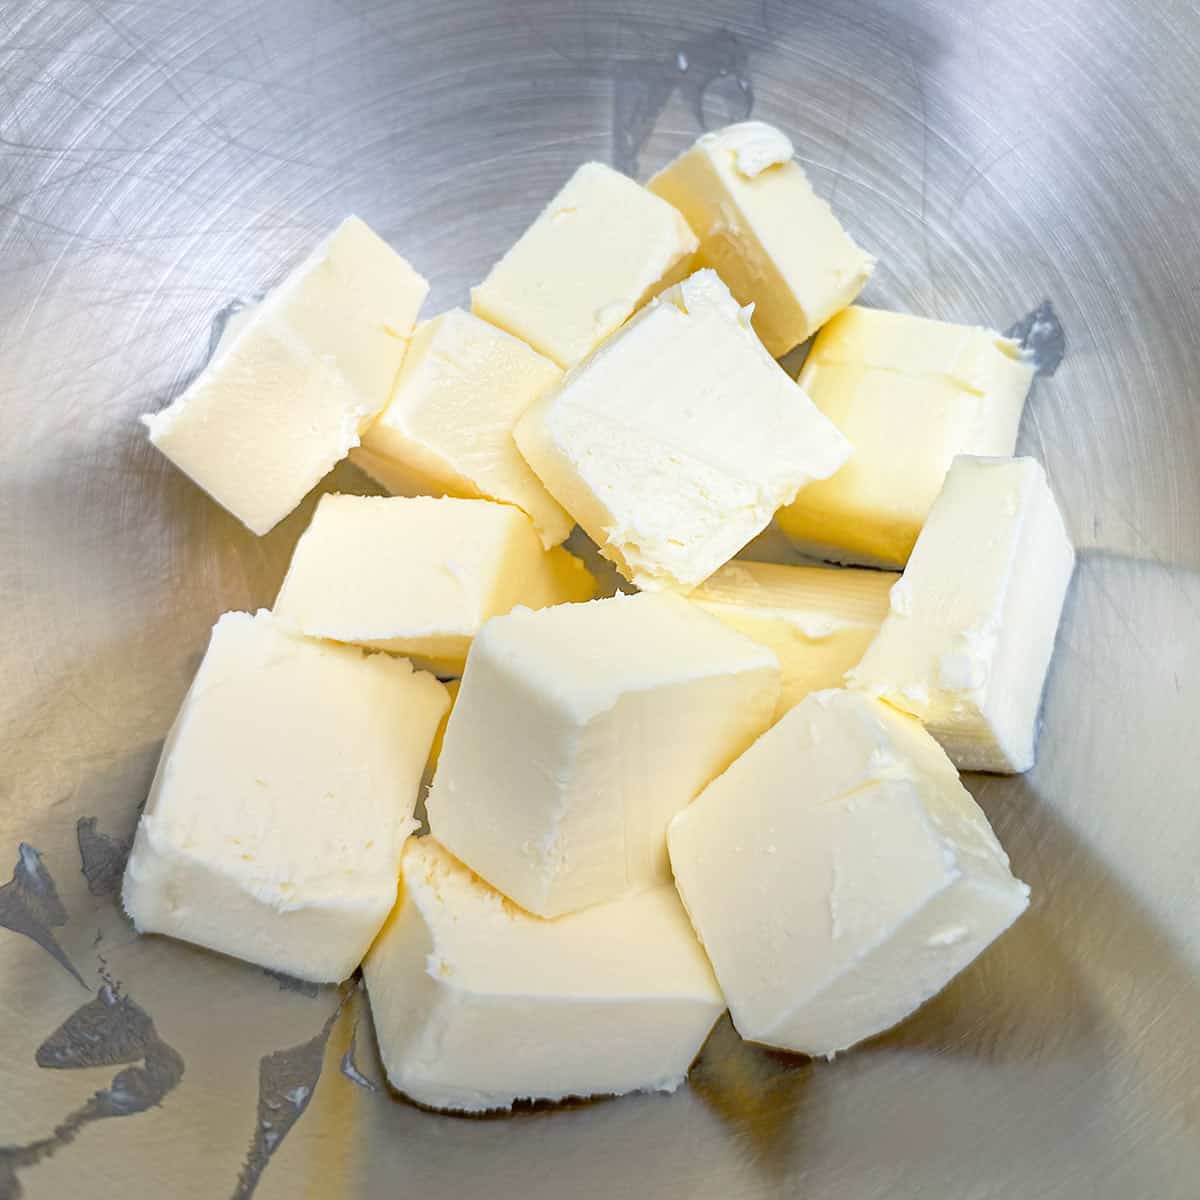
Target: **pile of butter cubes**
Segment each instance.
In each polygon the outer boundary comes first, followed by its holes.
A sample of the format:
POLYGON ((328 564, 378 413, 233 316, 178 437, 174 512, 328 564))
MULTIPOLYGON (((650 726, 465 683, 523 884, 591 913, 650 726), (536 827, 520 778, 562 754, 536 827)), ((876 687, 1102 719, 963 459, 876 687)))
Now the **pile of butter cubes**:
POLYGON ((348 219, 258 305, 239 314, 204 371, 168 409, 145 419, 154 445, 256 534, 267 533, 346 455, 392 495, 323 495, 271 611, 222 615, 166 744, 125 875, 123 903, 140 931, 164 933, 310 981, 341 982, 362 965, 386 1071, 397 1090, 431 1108, 477 1112, 533 1101, 678 1087, 726 1007, 743 1038, 796 1053, 831 1056, 899 1022, 960 972, 1025 910, 1029 897, 957 769, 1018 773, 1033 765, 1038 708, 1075 556, 1040 465, 1011 455, 1033 368, 998 333, 853 305, 874 265, 815 194, 781 131, 753 121, 706 134, 643 187, 600 163, 582 165, 460 309, 415 324, 427 282, 359 219, 348 219), (772 522, 819 566, 760 563, 735 557, 772 522), (578 524, 627 584, 604 599, 585 564, 561 545, 578 524), (798 382, 774 359, 816 334, 798 382), (427 835, 413 815, 427 787, 427 835))

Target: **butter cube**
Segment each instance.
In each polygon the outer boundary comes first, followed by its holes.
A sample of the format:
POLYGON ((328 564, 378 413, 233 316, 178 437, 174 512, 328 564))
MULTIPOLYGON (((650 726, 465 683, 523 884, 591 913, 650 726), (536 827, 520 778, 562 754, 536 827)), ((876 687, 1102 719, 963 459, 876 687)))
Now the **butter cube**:
POLYGON ((724 566, 688 595, 688 599, 731 627, 775 651, 781 663, 782 684, 777 716, 782 715, 812 691, 843 687, 845 672, 858 663, 887 613, 890 587, 900 576, 887 572, 735 561, 724 566))
POLYGON ((805 488, 778 516, 779 527, 802 549, 836 560, 902 568, 956 455, 1011 456, 1034 368, 1022 359, 1016 343, 988 330, 854 306, 831 320, 815 341, 799 379, 817 407, 842 431, 854 448, 854 455, 836 475, 805 488))
POLYGON ((485 621, 521 605, 533 608, 594 598, 595 581, 580 561, 559 546, 546 552, 529 518, 517 508, 481 500, 326 495, 321 498, 311 524, 298 543, 274 608, 277 616, 309 636, 402 653, 427 670, 453 675, 461 673, 471 641, 485 621))
POLYGON ((513 426, 532 402, 559 382, 563 372, 554 364, 511 335, 457 308, 420 325, 412 338, 390 402, 362 439, 362 449, 352 451, 350 458, 390 490, 406 495, 423 493, 489 499, 514 504, 529 514, 547 547, 563 542, 574 523, 543 487, 520 454, 513 438, 513 426))
POLYGON ((528 911, 550 918, 670 879, 664 835, 668 821, 770 724, 778 699, 779 669, 775 655, 675 595, 641 594, 529 612, 522 609, 486 623, 473 644, 427 805, 431 832, 459 859, 528 911))
POLYGON ((1043 470, 1035 460, 960 457, 952 465, 901 580, 892 588, 889 614, 859 665, 850 672, 849 682, 920 718, 960 769, 1009 773, 1026 771, 1034 764, 1038 711, 1065 596, 1074 567, 1074 551, 1043 470))
POLYGON ((599 162, 583 164, 471 295, 473 313, 518 337, 564 368, 574 365, 617 328, 655 292, 685 274, 698 242, 678 211, 624 175, 599 162))
POLYGON ((226 613, 215 625, 209 647, 166 742, 126 870, 122 903, 139 932, 163 933, 317 983, 341 981, 353 973, 394 905, 401 850, 412 828, 418 788, 435 729, 448 703, 443 685, 400 660, 291 636, 268 614, 226 613))
POLYGON ((443 685, 446 690, 449 701, 449 707, 439 723, 433 739, 425 773, 427 781, 431 783, 441 754, 447 724, 457 698, 461 685, 461 679, 445 680, 443 685))
POLYGON ((429 837, 410 840, 403 856, 400 903, 363 965, 382 1060, 392 1086, 427 1107, 475 1113, 510 1108, 514 1102, 677 1089, 724 1008, 724 1001, 673 888, 669 884, 551 921, 531 916, 500 896, 429 837))
POLYGON ((862 694, 827 690, 806 697, 672 821, 669 832, 671 862, 682 898, 728 1000, 734 1024, 744 1038, 786 1050, 829 1057, 896 1024, 944 987, 1025 910, 1029 889, 1012 876, 1004 850, 943 752, 917 722, 862 694))
POLYGON ((791 350, 857 297, 874 268, 874 259, 851 240, 825 201, 816 195, 802 168, 793 159, 793 144, 780 130, 756 120, 703 134, 693 146, 652 178, 647 187, 680 210, 700 239, 698 262, 716 270, 742 305, 754 304, 753 326, 772 356, 778 357, 791 350))
POLYGON ((626 578, 644 590, 691 589, 708 577, 769 524, 775 511, 812 480, 830 476, 847 458, 850 446, 767 353, 749 325, 749 317, 712 270, 702 270, 656 299, 566 378, 560 388, 534 403, 516 427, 517 444, 540 478, 626 578))
POLYGON ((143 418, 153 444, 255 534, 264 534, 282 520, 323 476, 359 442, 360 435, 386 403, 405 352, 406 341, 428 289, 426 281, 358 218, 350 217, 327 238, 267 298, 236 320, 202 374, 166 409, 143 418))

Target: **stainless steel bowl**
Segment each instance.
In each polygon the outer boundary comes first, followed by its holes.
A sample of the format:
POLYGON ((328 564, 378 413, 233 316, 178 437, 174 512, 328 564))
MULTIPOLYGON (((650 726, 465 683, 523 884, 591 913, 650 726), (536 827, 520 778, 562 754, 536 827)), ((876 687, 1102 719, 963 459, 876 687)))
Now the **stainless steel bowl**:
MULTIPOLYGON (((534 0, 371 4, 353 0, 214 0, 166 4, 15 0, 0 10, 0 790, 0 880, 0 1025, 0 1197, 380 1196, 927 1197, 1195 1197, 1200 1177, 1200 404, 1200 244, 1197 237, 1200 15, 1188 4, 1018 0, 933 4, 534 0), (723 1023, 681 1092, 471 1121, 429 1115, 383 1089, 362 994, 305 988, 180 944, 134 937, 114 898, 122 857, 160 745, 218 612, 269 604, 311 503, 262 541, 248 534, 149 448, 135 418, 173 395, 205 357, 215 313, 265 287, 343 213, 363 214, 435 281, 429 312, 458 302, 578 161, 602 157, 643 177, 710 125, 752 114, 787 128, 818 187, 881 263, 866 299, 934 316, 1008 327, 1048 300, 1066 338, 1060 368, 1051 336, 1019 445, 1045 462, 1082 555, 1047 693, 1040 764, 1028 777, 969 781, 1035 895, 1031 912, 970 971, 905 1026, 828 1065, 745 1047, 723 1023)), ((362 488, 346 466, 333 482, 362 488)))

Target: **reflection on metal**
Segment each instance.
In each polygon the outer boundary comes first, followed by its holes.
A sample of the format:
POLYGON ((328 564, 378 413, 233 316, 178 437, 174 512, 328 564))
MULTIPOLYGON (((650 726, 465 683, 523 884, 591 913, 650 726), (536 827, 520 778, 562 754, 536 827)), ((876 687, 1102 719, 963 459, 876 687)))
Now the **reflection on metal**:
POLYGON ((245 1200, 253 1194, 272 1156, 308 1107, 321 1074, 326 1047, 334 1025, 342 1011, 343 1000, 325 1022, 317 1035, 304 1043, 263 1056, 259 1065, 259 1088, 256 1124, 250 1147, 240 1171, 232 1200, 245 1200))
POLYGON ((1066 338, 1061 322, 1051 302, 1047 299, 1005 331, 1005 336, 1018 341, 1029 360, 1033 363, 1038 376, 1052 377, 1061 364, 1066 352, 1066 338))
POLYGON ((340 1065, 340 1070, 345 1077, 358 1086, 373 1093, 379 1090, 375 1082, 365 1075, 357 1065, 356 1056, 358 1025, 357 1020, 352 1031, 350 1043, 342 1057, 340 1065))
POLYGON ((153 1019, 123 991, 118 983, 106 978, 95 997, 76 1010, 36 1049, 35 1061, 39 1067, 60 1070, 75 1070, 133 1063, 114 1077, 108 1087, 98 1090, 82 1105, 57 1124, 50 1134, 21 1147, 0 1147, 0 1199, 21 1195, 16 1172, 37 1164, 71 1143, 86 1126, 95 1122, 138 1114, 158 1105, 184 1076, 184 1059, 158 1036, 153 1019))
POLYGON ((96 817, 82 817, 77 822, 76 829, 82 870, 87 882, 89 892, 95 897, 119 894, 126 862, 132 846, 132 838, 125 839, 113 837, 98 831, 96 817))
POLYGON ((41 852, 23 841, 18 848, 18 857, 10 882, 0 887, 0 926, 30 938, 49 954, 85 988, 86 984, 55 938, 52 928, 67 924, 67 913, 59 898, 54 881, 44 864, 41 852))
POLYGON ((211 322, 207 357, 210 359, 215 355, 227 329, 232 325, 241 314, 247 312, 257 302, 234 298, 218 309, 211 322))
POLYGON ((651 58, 618 61, 613 68, 615 83, 613 97, 613 163, 619 170, 637 176, 641 149, 673 94, 678 91, 688 104, 701 131, 748 118, 754 106, 754 89, 748 73, 748 55, 735 33, 723 28, 688 39, 662 54, 651 58))
POLYGON ((309 998, 315 998, 319 994, 320 988, 318 984, 297 978, 284 972, 268 968, 263 968, 263 973, 273 979, 278 985, 281 990, 293 992, 309 998))

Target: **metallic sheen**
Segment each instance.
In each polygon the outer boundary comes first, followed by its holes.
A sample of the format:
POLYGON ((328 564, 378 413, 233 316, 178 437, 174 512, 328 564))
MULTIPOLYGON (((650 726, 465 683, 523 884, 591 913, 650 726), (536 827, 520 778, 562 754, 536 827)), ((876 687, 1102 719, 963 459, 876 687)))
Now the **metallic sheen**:
MULTIPOLYGON (((15 863, 0 927, 0 1197, 232 1196, 293 1197, 941 1197, 958 1199, 1194 1198, 1200 1178, 1200 344, 1200 13, 1184 3, 1063 0, 784 3, 779 0, 431 0, 426 4, 347 0, 13 0, 0 10, 0 881, 15 863), (371 221, 434 281, 428 313, 459 302, 578 162, 601 157, 646 177, 702 129, 750 113, 786 128, 816 184, 880 265, 867 301, 1007 329, 1048 299, 1064 330, 1065 358, 1034 387, 1019 446, 1045 462, 1081 554, 1047 694, 1039 765, 1025 778, 969 780, 1034 895, 1031 912, 964 976, 906 1025, 832 1063, 794 1060, 743 1045, 723 1022, 682 1091, 474 1121, 430 1115, 386 1093, 361 992, 313 988, 159 938, 137 939, 116 906, 115 879, 162 741, 219 612, 270 604, 312 500, 264 540, 246 533, 149 447, 136 417, 165 403, 203 362, 216 313, 264 290, 347 211, 371 221), (107 1027, 125 1040, 101 1054, 56 1056, 38 1048, 107 1027)), ((343 465, 332 483, 361 490, 362 478, 343 465)))

